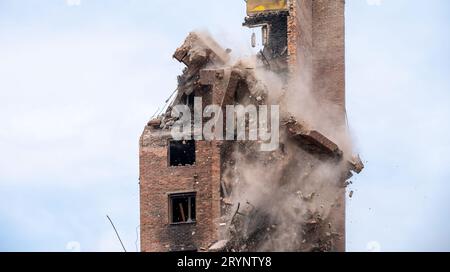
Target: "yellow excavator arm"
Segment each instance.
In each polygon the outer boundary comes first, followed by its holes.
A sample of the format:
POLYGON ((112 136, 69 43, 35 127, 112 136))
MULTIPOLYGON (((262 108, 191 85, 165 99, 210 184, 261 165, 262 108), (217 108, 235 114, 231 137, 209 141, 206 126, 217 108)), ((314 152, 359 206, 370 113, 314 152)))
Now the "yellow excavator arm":
POLYGON ((262 13, 272 11, 288 10, 287 0, 247 0, 247 14, 249 15, 257 13, 262 13))

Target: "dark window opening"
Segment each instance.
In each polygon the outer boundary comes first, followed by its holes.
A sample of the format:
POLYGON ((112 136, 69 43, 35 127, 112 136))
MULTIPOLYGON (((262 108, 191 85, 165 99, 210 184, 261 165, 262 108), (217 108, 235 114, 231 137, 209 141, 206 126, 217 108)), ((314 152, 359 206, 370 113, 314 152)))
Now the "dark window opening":
POLYGON ((187 105, 190 107, 194 107, 195 100, 195 96, 193 92, 192 94, 189 95, 187 99, 187 105))
POLYGON ((191 165, 195 164, 196 160, 195 147, 195 140, 190 140, 186 141, 169 141, 169 166, 180 166, 191 165))
POLYGON ((170 223, 174 224, 185 223, 192 223, 196 222, 196 193, 191 193, 189 194, 177 194, 169 196, 170 217, 170 223))
POLYGON ((181 98, 181 100, 182 104, 186 105, 192 108, 193 107, 194 107, 195 96, 194 93, 192 93, 189 95, 183 94, 181 98))

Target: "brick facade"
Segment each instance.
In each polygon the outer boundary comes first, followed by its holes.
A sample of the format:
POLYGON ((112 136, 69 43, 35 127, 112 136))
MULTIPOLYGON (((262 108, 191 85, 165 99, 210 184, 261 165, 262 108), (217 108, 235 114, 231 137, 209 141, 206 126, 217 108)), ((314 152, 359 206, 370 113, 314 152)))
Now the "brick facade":
POLYGON ((182 166, 172 167, 168 166, 168 142, 171 135, 160 135, 147 126, 141 139, 140 156, 140 178, 141 250, 145 252, 177 251, 206 249, 212 241, 217 240, 217 224, 216 219, 220 217, 220 146, 214 142, 196 141, 196 164, 192 166, 182 166), (170 224, 169 219, 169 195, 175 193, 186 193, 196 192, 196 223, 170 224))

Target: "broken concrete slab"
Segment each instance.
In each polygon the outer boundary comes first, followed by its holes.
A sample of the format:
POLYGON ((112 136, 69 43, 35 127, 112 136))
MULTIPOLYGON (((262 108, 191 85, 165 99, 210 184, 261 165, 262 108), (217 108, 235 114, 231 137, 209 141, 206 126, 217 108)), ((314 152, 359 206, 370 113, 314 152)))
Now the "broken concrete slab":
POLYGON ((207 35, 202 35, 201 33, 191 32, 186 39, 181 47, 178 48, 174 54, 173 57, 179 61, 184 63, 186 66, 190 66, 199 62, 210 59, 214 63, 223 65, 228 62, 229 58, 229 51, 223 48, 215 41, 207 35))
POLYGON ((342 158, 343 153, 335 143, 321 133, 315 130, 310 130, 303 124, 292 118, 291 118, 285 122, 285 123, 289 136, 293 139, 299 143, 302 148, 311 153, 325 154, 334 158, 342 158))

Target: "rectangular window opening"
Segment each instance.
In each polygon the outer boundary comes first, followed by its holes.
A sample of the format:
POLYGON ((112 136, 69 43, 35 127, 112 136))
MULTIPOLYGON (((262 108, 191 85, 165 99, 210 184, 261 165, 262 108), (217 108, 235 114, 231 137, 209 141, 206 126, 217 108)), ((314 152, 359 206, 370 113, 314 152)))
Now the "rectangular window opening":
POLYGON ((173 141, 173 140, 169 142, 169 166, 179 166, 194 165, 196 161, 195 144, 195 140, 181 141, 173 141))
POLYGON ((192 223, 196 222, 196 193, 189 193, 187 194, 174 194, 169 196, 170 222, 172 224, 188 223, 192 223))

